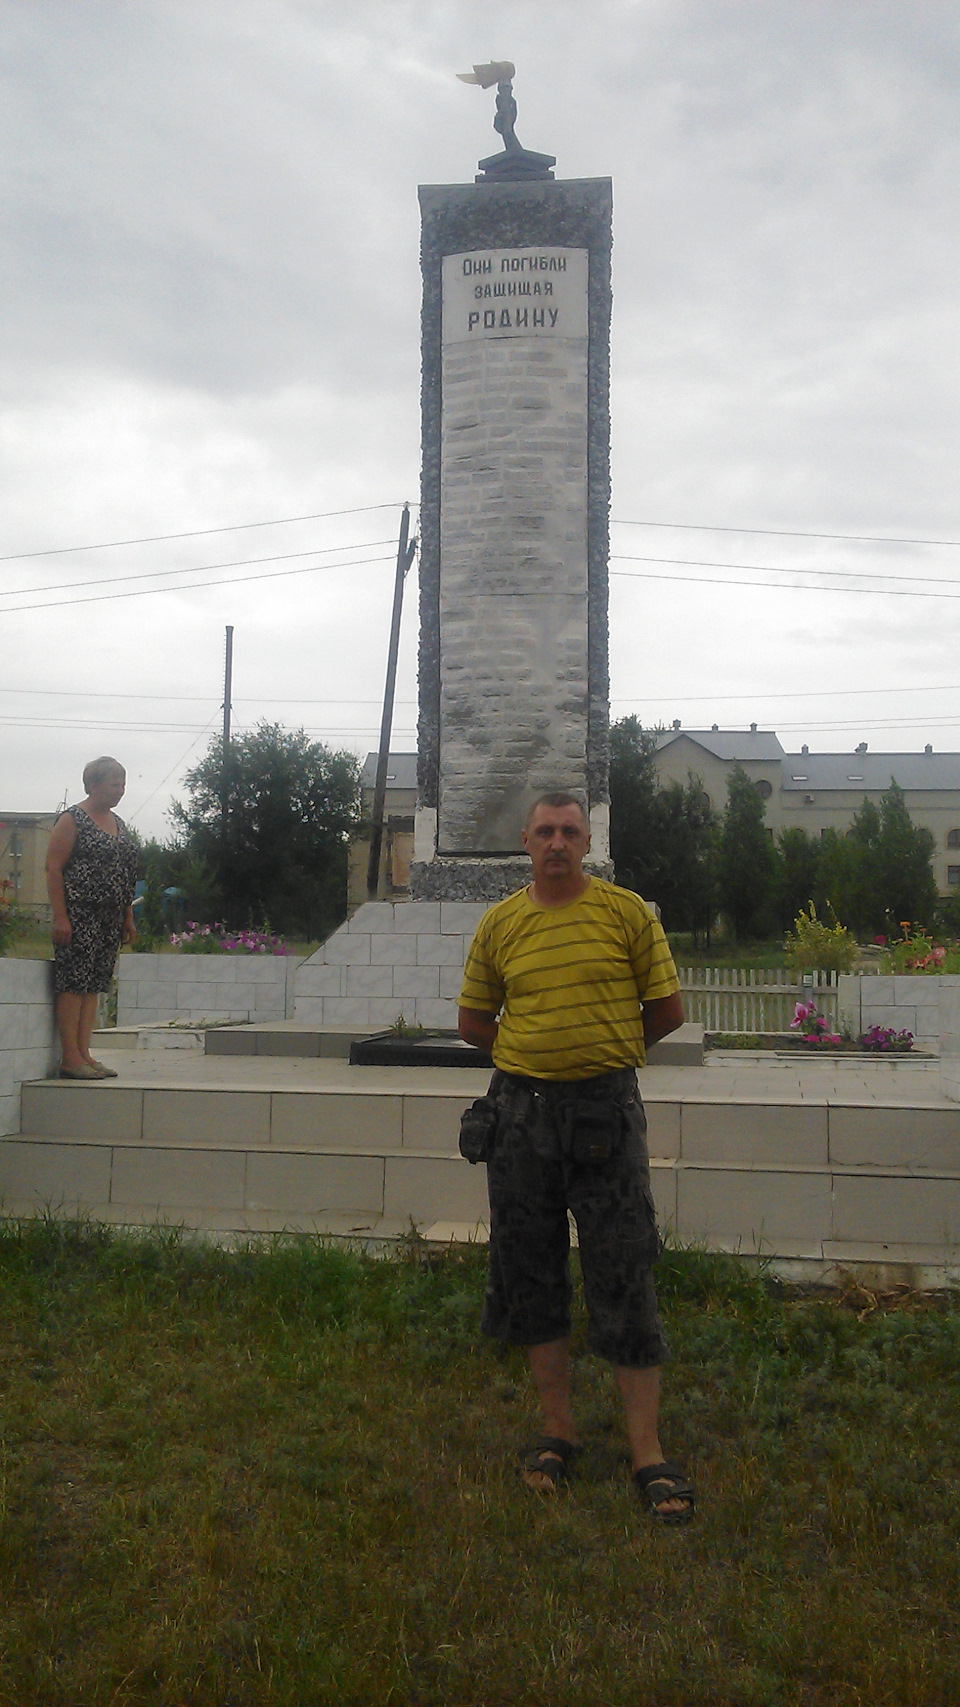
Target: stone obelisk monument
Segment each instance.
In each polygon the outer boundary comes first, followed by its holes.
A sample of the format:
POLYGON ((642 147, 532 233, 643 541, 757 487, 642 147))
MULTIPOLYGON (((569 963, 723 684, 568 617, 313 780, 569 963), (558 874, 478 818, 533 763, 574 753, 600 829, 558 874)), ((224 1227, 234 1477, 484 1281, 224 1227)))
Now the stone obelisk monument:
POLYGON ((526 807, 538 793, 560 786, 581 791, 590 806, 593 869, 611 876, 608 854, 608 588, 610 263, 612 195, 610 179, 555 180, 553 157, 525 150, 516 139, 511 64, 480 66, 465 80, 497 87, 496 125, 504 150, 483 161, 473 185, 421 186, 423 300, 418 805, 411 888, 418 900, 493 900, 528 881, 520 836, 526 807))
POLYGON ((481 163, 475 184, 421 187, 423 279, 421 585, 418 802, 410 900, 366 903, 297 971, 295 1015, 299 1024, 363 1031, 396 1024, 454 1027, 465 955, 486 905, 529 881, 520 836, 527 803, 538 794, 556 788, 577 789, 589 804, 593 870, 611 877, 608 853, 608 691, 607 628, 611 181, 556 181, 553 157, 526 151, 516 138, 511 64, 477 67, 469 80, 497 88, 496 127, 504 148, 481 163))

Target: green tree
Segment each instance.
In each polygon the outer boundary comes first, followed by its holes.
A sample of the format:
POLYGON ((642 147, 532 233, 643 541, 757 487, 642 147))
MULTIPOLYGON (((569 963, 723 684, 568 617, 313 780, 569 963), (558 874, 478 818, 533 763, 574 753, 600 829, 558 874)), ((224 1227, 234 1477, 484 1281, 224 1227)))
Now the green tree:
POLYGON ((688 930, 708 941, 716 905, 717 819, 700 779, 690 774, 686 787, 676 782, 665 789, 658 788, 656 761, 658 731, 644 729, 635 715, 615 722, 611 730, 610 794, 611 798, 611 850, 617 882, 656 902, 667 930, 688 930))
POLYGON ((823 838, 820 879, 822 893, 840 918, 851 926, 859 936, 896 930, 901 920, 927 927, 934 917, 938 900, 932 865, 935 842, 931 832, 912 823, 901 787, 895 781, 876 804, 865 798, 846 836, 830 831, 823 838))
POLYGON ((819 879, 821 855, 821 841, 799 827, 791 827, 781 832, 778 838, 778 850, 780 858, 779 879, 779 911, 781 928, 785 931, 791 928, 799 912, 819 895, 819 879))
POLYGON ((925 926, 932 924, 937 902, 937 890, 933 872, 934 836, 928 829, 914 825, 906 805, 903 789, 892 779, 890 788, 882 795, 879 808, 880 830, 877 846, 877 878, 887 920, 895 924, 907 920, 925 926))
POLYGON ((187 803, 175 802, 171 810, 180 848, 211 881, 210 900, 218 918, 234 928, 265 923, 285 935, 315 937, 327 935, 345 917, 347 843, 358 822, 359 762, 353 755, 309 740, 305 733, 262 722, 256 729, 230 743, 225 830, 222 813, 223 760, 221 739, 214 738, 205 757, 186 775, 187 803))
POLYGON ((656 817, 657 779, 656 765, 657 733, 643 728, 635 714, 615 722, 610 731, 610 836, 611 854, 618 883, 659 902, 656 817))
POLYGON ((728 776, 728 799, 722 822, 718 872, 719 905, 728 916, 738 940, 751 935, 761 935, 771 927, 776 914, 778 875, 776 850, 764 824, 765 806, 759 791, 742 766, 736 765, 728 776))
POLYGON ((174 929, 181 929, 186 917, 212 923, 219 916, 220 884, 217 872, 199 858, 190 846, 175 840, 163 843, 153 837, 141 842, 138 863, 138 875, 145 883, 143 901, 136 913, 138 937, 135 946, 142 952, 149 952, 167 940, 174 929), (167 889, 178 889, 183 898, 182 904, 172 911, 164 899, 167 889))
POLYGON ((686 787, 675 781, 657 795, 654 810, 654 830, 656 851, 655 898, 660 906, 663 923, 668 930, 692 932, 695 941, 704 940, 709 944, 711 927, 716 910, 718 822, 700 778, 690 773, 686 787))
POLYGON ((879 810, 871 800, 864 799, 862 807, 855 813, 850 829, 844 834, 830 828, 822 837, 818 901, 831 906, 838 918, 848 925, 860 938, 883 928, 884 909, 880 897, 878 855, 881 821, 879 810))

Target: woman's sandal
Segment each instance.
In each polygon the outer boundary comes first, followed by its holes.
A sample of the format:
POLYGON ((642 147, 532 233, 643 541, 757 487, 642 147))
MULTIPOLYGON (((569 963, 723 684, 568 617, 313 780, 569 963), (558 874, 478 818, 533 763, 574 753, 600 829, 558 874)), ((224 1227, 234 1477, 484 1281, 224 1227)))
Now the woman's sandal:
POLYGON ((117 1071, 111 1068, 106 1066, 98 1060, 91 1058, 91 1064, 97 1071, 99 1078, 117 1078, 119 1075, 117 1071))
POLYGON ((663 1524, 682 1524, 692 1517, 696 1502, 695 1487, 679 1466, 671 1462, 662 1462, 654 1465, 645 1466, 635 1471, 633 1479, 641 1497, 645 1499, 655 1519, 663 1524), (687 1501, 685 1508, 680 1510, 660 1510, 661 1505, 673 1499, 687 1501))
POLYGON ((566 1482, 568 1465, 583 1449, 579 1446, 558 1437, 541 1436, 531 1447, 522 1449, 519 1460, 519 1470, 525 1485, 539 1492, 556 1494, 566 1482), (546 1483, 532 1478, 547 1478, 546 1483))
POLYGON ((97 1081, 103 1076, 97 1069, 84 1064, 79 1069, 72 1069, 60 1067, 58 1076, 62 1079, 88 1081, 97 1081))

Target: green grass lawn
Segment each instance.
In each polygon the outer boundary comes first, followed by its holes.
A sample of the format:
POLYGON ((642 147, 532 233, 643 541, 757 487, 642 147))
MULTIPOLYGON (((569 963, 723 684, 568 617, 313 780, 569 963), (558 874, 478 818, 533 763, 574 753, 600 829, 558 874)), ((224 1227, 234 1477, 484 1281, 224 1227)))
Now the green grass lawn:
POLYGON ((692 936, 684 933, 668 933, 671 948, 676 964, 688 967, 739 967, 761 969, 781 967, 788 963, 782 938, 738 944, 727 939, 715 940, 710 949, 694 946, 692 936))
POLYGON ((956 1297, 798 1296, 729 1259, 668 1252, 661 1267, 661 1300, 674 1348, 664 1403, 664 1443, 695 1472, 702 1502, 694 1524, 657 1528, 633 1497, 610 1374, 577 1343, 576 1378, 587 1451, 567 1496, 550 1502, 520 1487, 512 1462, 537 1425, 521 1357, 480 1340, 481 1252, 431 1256, 415 1244, 394 1260, 374 1260, 300 1239, 231 1254, 161 1234, 134 1240, 89 1227, 0 1223, 0 1701, 24 1707, 370 1704, 607 1707, 947 1707, 960 1701, 958 1519, 960 1311, 956 1297))

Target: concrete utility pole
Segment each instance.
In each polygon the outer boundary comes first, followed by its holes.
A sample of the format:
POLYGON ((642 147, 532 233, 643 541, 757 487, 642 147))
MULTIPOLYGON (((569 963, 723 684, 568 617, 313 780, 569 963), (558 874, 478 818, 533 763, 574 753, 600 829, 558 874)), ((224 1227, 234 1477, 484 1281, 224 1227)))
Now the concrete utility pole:
POLYGON ((229 796, 229 761, 230 753, 233 638, 234 627, 227 625, 225 633, 225 651, 221 783, 221 854, 224 876, 226 858, 229 796))
POLYGON ((376 900, 378 896, 380 863, 384 818, 385 793, 394 702, 395 686, 404 582, 417 548, 416 538, 408 542, 410 514, 409 503, 404 503, 399 534, 394 593, 378 760, 375 783, 367 880, 368 899, 376 900))

